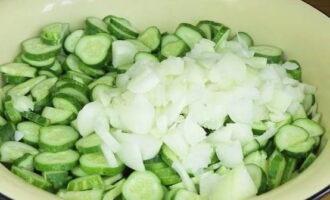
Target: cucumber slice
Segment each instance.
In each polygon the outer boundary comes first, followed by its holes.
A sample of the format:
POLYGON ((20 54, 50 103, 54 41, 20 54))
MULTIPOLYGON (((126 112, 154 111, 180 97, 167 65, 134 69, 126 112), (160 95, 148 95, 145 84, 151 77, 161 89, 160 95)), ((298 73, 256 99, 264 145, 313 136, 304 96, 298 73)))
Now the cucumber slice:
POLYGON ((21 157, 25 154, 30 153, 28 154, 34 155, 38 154, 38 150, 31 146, 20 142, 12 141, 6 141, 8 142, 4 142, 0 148, 1 160, 3 162, 11 163, 15 161, 17 159, 21 157))
POLYGON ((307 169, 315 160, 316 159, 316 155, 312 153, 310 153, 306 158, 302 164, 301 165, 299 169, 298 170, 300 173, 307 169))
POLYGON ((259 57, 263 57, 267 58, 267 63, 279 63, 282 61, 282 57, 283 53, 281 49, 278 48, 273 46, 262 45, 258 45, 256 46, 252 46, 250 49, 255 52, 255 55, 253 56, 259 57))
POLYGON ((313 94, 305 94, 305 96, 302 104, 306 112, 310 110, 311 108, 315 103, 315 95, 313 94))
POLYGON ((282 151, 287 148, 293 145, 303 142, 307 140, 309 136, 308 132, 304 129, 297 126, 291 125, 286 125, 282 127, 281 127, 277 133, 276 134, 274 140, 277 147, 280 151, 282 151))
POLYGON ((25 154, 14 161, 13 164, 14 165, 20 168, 23 168, 30 171, 33 171, 34 167, 33 164, 33 160, 34 156, 28 153, 25 154))
POLYGON ((43 69, 45 70, 39 70, 38 72, 38 76, 46 76, 48 78, 52 78, 57 77, 57 74, 51 70, 47 69, 43 69))
POLYGON ((44 68, 49 68, 55 63, 56 59, 56 57, 51 57, 47 59, 43 60, 35 60, 29 59, 29 58, 24 55, 26 54, 22 54, 21 57, 23 61, 24 62, 28 64, 37 68, 41 68, 46 69, 44 68))
POLYGON ((234 37, 232 40, 237 41, 240 43, 243 43, 247 46, 245 47, 250 47, 254 45, 254 42, 252 37, 248 34, 244 32, 238 32, 234 37))
MULTIPOLYGON (((3 127, 7 123, 6 119, 2 117, 0 114, 0 127, 3 127)), ((0 138, 1 138, 1 131, 0 131, 0 138)), ((0 129, 0 130, 2 130, 0 129)))
POLYGON ((15 123, 21 121, 21 115, 14 107, 13 101, 11 100, 7 100, 9 101, 5 101, 4 104, 5 114, 6 118, 15 123))
POLYGON ((17 130, 23 133, 24 136, 23 139, 24 142, 33 145, 37 145, 39 141, 39 130, 41 127, 41 126, 33 122, 27 121, 23 122, 21 122, 17 124, 17 130))
POLYGON ((88 84, 93 81, 93 78, 85 74, 79 72, 73 71, 68 71, 64 77, 67 77, 68 78, 76 81, 83 84, 88 84))
POLYGON ((304 129, 308 132, 310 136, 321 136, 325 132, 323 127, 322 127, 316 122, 307 118, 303 118, 305 119, 298 119, 293 122, 293 126, 294 125, 298 126, 304 129))
POLYGON ((82 107, 83 107, 82 103, 81 103, 73 97, 69 95, 65 94, 56 94, 53 99, 52 102, 55 108, 71 111, 76 114, 77 114, 82 107))
POLYGON ((243 146, 243 154, 244 156, 249 154, 253 152, 258 150, 260 147, 260 145, 258 141, 257 140, 253 140, 249 142, 243 146))
POLYGON ((46 126, 50 125, 50 120, 40 115, 33 112, 22 112, 22 117, 26 119, 42 126, 46 126))
POLYGON ((108 24, 108 29, 110 32, 112 34, 119 39, 133 39, 137 37, 138 35, 137 31, 132 27, 131 23, 127 20, 123 18, 118 17, 111 15, 104 18, 103 21, 108 24))
POLYGON ((247 164, 246 167, 247 170, 254 183, 258 190, 258 194, 262 194, 262 193, 266 192, 267 188, 267 178, 266 174, 263 169, 258 166, 254 164, 247 164))
POLYGON ((78 177, 81 177, 88 176, 88 174, 82 170, 80 166, 78 166, 74 167, 72 170, 71 168, 71 172, 74 176, 78 177))
POLYGON ((65 200, 102 200, 103 190, 99 189, 95 190, 91 190, 81 191, 60 191, 57 195, 65 200))
POLYGON ((210 41, 213 37, 212 32, 212 22, 207 20, 202 20, 201 22, 200 20, 196 26, 201 30, 204 32, 205 38, 209 39, 210 41))
POLYGON ((101 151, 101 147, 102 141, 98 135, 96 134, 92 134, 78 140, 75 145, 77 149, 80 153, 93 153, 101 151))
POLYGON ((15 76, 4 74, 3 73, 3 78, 5 83, 8 84, 19 84, 24 82, 29 79, 27 77, 19 76, 15 76))
POLYGON ((43 43, 41 39, 42 38, 31 38, 33 39, 29 39, 22 42, 22 49, 26 57, 32 60, 45 60, 55 56, 59 53, 61 49, 61 45, 60 44, 54 45, 48 45, 43 43))
POLYGON ((149 61, 154 63, 158 63, 159 62, 158 58, 154 55, 150 53, 144 52, 139 52, 137 53, 136 53, 134 58, 134 62, 143 61, 149 61))
POLYGON ((35 157, 34 161, 34 165, 37 170, 45 172, 46 171, 67 171, 75 167, 77 164, 79 158, 79 154, 75 151, 71 150, 65 150, 67 151, 55 152, 57 153, 45 152, 41 153, 36 156, 35 157))
POLYGON ((275 150, 268 160, 268 171, 267 169, 268 175, 268 189, 273 189, 278 186, 280 185, 284 172, 286 165, 286 161, 284 157, 276 150, 275 150))
MULTIPOLYGON (((167 44, 173 42, 175 42, 181 40, 179 37, 174 34, 164 34, 161 39, 161 48, 162 48, 167 44)), ((189 49, 188 45, 187 48, 189 49)))
POLYGON ((79 70, 88 75, 92 77, 99 77, 103 75, 104 75, 104 71, 101 69, 96 69, 88 66, 82 62, 81 62, 79 58, 78 61, 79 61, 78 66, 79 70))
POLYGON ((310 152, 312 151, 315 144, 315 142, 314 138, 310 137, 310 138, 303 142, 290 146, 285 149, 284 148, 283 154, 284 154, 290 157, 295 158, 303 158, 307 157, 310 152))
POLYGON ((102 179, 104 180, 104 185, 111 185, 115 184, 115 183, 123 178, 123 174, 119 174, 114 176, 102 179))
POLYGON ((61 77, 58 81, 55 86, 57 88, 59 88, 64 85, 68 83, 73 83, 71 84, 79 85, 79 87, 84 88, 85 88, 84 90, 87 91, 86 88, 86 85, 85 84, 69 78, 67 77, 61 77))
POLYGON ((179 37, 191 48, 193 48, 197 42, 198 42, 202 39, 204 35, 203 31, 196 27, 190 24, 185 23, 181 23, 178 27, 175 32, 175 34, 179 37))
POLYGON ((9 122, 4 125, 0 127, 0 145, 1 147, 2 143, 9 141, 13 141, 14 140, 15 130, 15 125, 13 123, 9 122))
POLYGON ((103 181, 100 175, 89 175, 91 176, 87 176, 74 179, 69 182, 67 186, 67 190, 70 191, 80 191, 92 189, 101 189, 105 186, 104 185, 103 181))
POLYGON ((35 101, 34 107, 34 111, 38 113, 40 113, 45 106, 51 105, 51 94, 49 94, 42 99, 36 102, 35 101))
POLYGON ((265 123, 261 122, 263 121, 257 121, 259 122, 255 122, 252 124, 252 128, 253 134, 258 136, 263 134, 267 129, 268 128, 265 123))
POLYGON ((127 200, 136 200, 140 199, 147 200, 162 200, 164 195, 164 191, 163 190, 159 178, 151 172, 147 171, 143 172, 136 171, 130 174, 130 175, 124 184, 122 189, 123 195, 127 200))
POLYGON ((244 158, 244 163, 247 164, 254 164, 260 167, 265 171, 266 171, 267 167, 267 153, 264 151, 256 151, 251 153, 244 158))
POLYGON ((289 60, 291 61, 286 61, 292 64, 298 65, 297 66, 297 68, 296 69, 288 70, 287 68, 287 73, 294 79, 300 81, 302 80, 302 70, 300 65, 297 61, 293 60, 289 60))
POLYGON ((113 86, 115 79, 115 74, 113 75, 106 75, 97 79, 88 85, 89 90, 90 89, 93 89, 96 85, 100 84, 104 84, 109 86, 113 86))
POLYGON ((102 175, 113 176, 122 173, 125 167, 122 163, 118 164, 120 165, 114 168, 110 167, 106 159, 102 153, 100 152, 95 153, 83 154, 79 159, 81 167, 87 174, 97 174, 102 175))
POLYGON ((56 89, 56 94, 64 94, 69 95, 73 97, 84 104, 88 103, 89 101, 89 99, 87 97, 88 92, 89 90, 87 87, 83 86, 83 87, 77 84, 71 83, 66 83, 56 89))
POLYGON ((104 194, 103 200, 113 200, 117 198, 122 192, 122 189, 125 182, 124 178, 123 180, 122 180, 115 184, 115 187, 109 191, 104 194))
POLYGON ((70 54, 65 60, 65 65, 64 65, 67 70, 71 70, 74 71, 79 72, 83 73, 82 72, 79 68, 79 66, 82 62, 78 57, 73 54, 70 54))
POLYGON ((100 19, 96 17, 87 17, 85 21, 86 28, 86 32, 89 34, 106 33, 108 33, 107 24, 100 19))
POLYGON ((224 48, 227 41, 230 35, 230 30, 229 28, 225 26, 221 26, 221 27, 217 32, 213 39, 214 42, 216 43, 215 48, 217 50, 224 48))
POLYGON ((203 198, 199 195, 194 192, 189 191, 182 189, 181 189, 177 191, 173 199, 174 200, 202 200, 203 198))
POLYGON ((66 171, 45 171, 47 172, 43 172, 43 177, 50 183, 51 183, 53 188, 55 189, 59 189, 65 187, 69 179, 68 172, 66 171))
POLYGON ((307 118, 307 114, 302 104, 300 104, 298 108, 295 112, 295 113, 292 114, 293 120, 301 119, 306 118, 307 118))
POLYGON ((41 176, 28 170, 14 166, 12 166, 11 170, 14 174, 18 176, 27 182, 33 185, 42 189, 48 190, 51 188, 51 184, 41 176))
POLYGON ((114 89, 113 88, 107 85, 103 84, 99 84, 93 88, 91 96, 92 96, 92 100, 95 101, 103 98, 101 97, 104 97, 104 95, 109 93, 109 92, 114 89))
POLYGON ((178 40, 178 41, 171 42, 163 46, 161 50, 161 55, 167 58, 172 56, 177 57, 179 57, 184 56, 187 51, 189 51, 189 48, 186 43, 182 40, 178 40))
POLYGON ((165 200, 173 200, 176 194, 179 190, 180 189, 175 188, 177 189, 172 189, 167 192, 166 193, 164 199, 165 200))
POLYGON ((75 116, 74 112, 70 111, 71 110, 66 110, 50 107, 45 107, 43 110, 41 115, 46 118, 50 120, 50 124, 67 124, 72 120, 73 120, 75 116))
POLYGON ((154 158, 149 160, 144 161, 145 168, 148 170, 153 171, 153 172, 158 170, 160 169, 167 168, 168 166, 158 155, 154 158))
POLYGON ((35 77, 36 71, 37 71, 35 68, 31 67, 27 64, 23 63, 10 63, 6 64, 0 65, 0 72, 5 73, 5 74, 10 76, 25 77, 35 77))
POLYGON ((177 156, 175 154, 167 145, 163 145, 161 148, 160 155, 161 158, 168 166, 172 166, 173 162, 177 161, 179 160, 177 156))
POLYGON ((41 30, 41 36, 40 34, 41 39, 45 44, 52 45, 57 45, 61 44, 66 36, 69 32, 69 24, 67 23, 54 23, 46 26, 41 30))
POLYGON ((151 51, 155 51, 160 46, 161 40, 161 36, 160 32, 158 28, 154 26, 150 26, 152 27, 149 27, 141 33, 137 39, 142 42, 148 47, 149 47, 151 51))
POLYGON ((22 83, 17 85, 8 91, 8 95, 12 96, 13 95, 20 95, 24 96, 25 95, 29 92, 30 92, 32 88, 36 86, 37 84, 46 79, 46 76, 41 76, 34 78, 22 83))
POLYGON ((85 34, 84 30, 82 30, 78 29, 80 30, 76 30, 72 32, 71 32, 65 40, 64 45, 65 50, 71 53, 74 53, 75 48, 77 44, 81 37, 85 34))
POLYGON ((52 152, 56 152, 66 150, 72 147, 78 138, 79 137, 79 133, 73 128, 69 126, 59 125, 55 125, 51 126, 45 127, 40 128, 40 130, 39 145, 41 149, 52 152))
POLYGON ((110 35, 101 33, 98 34, 85 36, 84 36, 79 40, 77 44, 75 49, 75 53, 85 64, 93 66, 98 66, 103 64, 107 60, 112 42, 110 35))
POLYGON ((283 175, 281 182, 281 184, 283 184, 290 180, 292 178, 293 174, 297 167, 297 159, 291 158, 287 158, 286 161, 286 165, 283 175))

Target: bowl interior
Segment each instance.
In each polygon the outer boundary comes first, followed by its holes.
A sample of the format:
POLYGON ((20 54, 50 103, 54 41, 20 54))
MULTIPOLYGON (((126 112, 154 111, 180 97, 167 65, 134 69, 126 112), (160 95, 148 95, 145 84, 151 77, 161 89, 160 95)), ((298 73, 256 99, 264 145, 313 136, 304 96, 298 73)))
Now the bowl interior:
MULTIPOLYGON (((202 19, 207 19, 221 22, 232 28, 233 32, 240 30, 250 33, 255 39, 257 44, 271 44, 282 48, 287 58, 299 60, 303 68, 303 80, 318 87, 317 98, 319 105, 319 110, 323 113, 322 122, 326 129, 330 131, 330 106, 327 106, 330 101, 330 94, 327 87, 330 83, 330 33, 330 19, 308 5, 299 0, 210 0, 121 0, 1 0, 0 5, 0 20, 0 28, 0 63, 10 62, 18 51, 20 41, 37 34, 40 27, 45 24, 58 21, 68 22, 72 23, 71 30, 83 25, 83 19, 87 16, 97 16, 101 17, 110 14, 126 17, 137 27, 141 30, 150 25, 155 25, 164 31, 172 31, 181 22, 195 23, 202 19)), ((255 199, 304 199, 319 191, 330 183, 330 161, 327 157, 330 153, 329 132, 324 135, 322 142, 322 150, 317 160, 302 174, 288 183, 270 192, 260 196, 255 199)), ((16 200, 31 199, 59 199, 53 195, 33 187, 25 183, 13 175, 0 164, 0 192, 16 200)))

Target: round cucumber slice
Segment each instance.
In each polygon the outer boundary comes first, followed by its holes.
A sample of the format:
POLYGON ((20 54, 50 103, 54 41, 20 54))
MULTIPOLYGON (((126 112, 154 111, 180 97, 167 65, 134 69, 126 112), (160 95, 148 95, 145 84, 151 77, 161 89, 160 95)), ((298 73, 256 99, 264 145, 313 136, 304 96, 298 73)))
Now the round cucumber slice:
POLYGON ((79 154, 75 151, 71 150, 65 150, 67 151, 56 152, 58 153, 44 152, 39 154, 35 157, 34 162, 35 168, 40 171, 67 171, 75 167, 77 164, 79 158, 79 154))
POLYGON ((293 145, 303 142, 308 139, 309 135, 306 130, 297 126, 291 125, 286 125, 282 127, 279 130, 276 134, 274 140, 277 147, 280 151, 281 151, 293 145))
POLYGON ((29 154, 34 155, 38 154, 38 150, 31 146, 20 142, 12 141, 8 141, 3 143, 0 149, 1 159, 2 162, 12 163, 13 162, 17 159, 28 153, 29 154))
POLYGON ((89 175, 91 176, 87 176, 78 178, 72 180, 68 183, 67 188, 70 191, 80 191, 92 189, 102 189, 104 185, 103 180, 100 175, 89 175))

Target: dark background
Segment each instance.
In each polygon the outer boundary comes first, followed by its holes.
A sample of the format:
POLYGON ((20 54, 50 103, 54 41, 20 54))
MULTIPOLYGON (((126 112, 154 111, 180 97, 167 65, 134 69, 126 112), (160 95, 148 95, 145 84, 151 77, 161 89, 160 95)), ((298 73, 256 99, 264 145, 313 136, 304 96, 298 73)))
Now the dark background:
POLYGON ((330 0, 303 0, 306 2, 316 8, 330 17, 330 0))

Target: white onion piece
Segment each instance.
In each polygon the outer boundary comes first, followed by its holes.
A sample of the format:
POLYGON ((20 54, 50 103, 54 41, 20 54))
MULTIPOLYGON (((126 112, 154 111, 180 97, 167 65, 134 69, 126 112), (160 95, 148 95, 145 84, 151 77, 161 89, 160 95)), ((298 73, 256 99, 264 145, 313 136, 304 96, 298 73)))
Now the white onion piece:
POLYGON ((107 118, 105 116, 99 115, 101 116, 97 116, 94 120, 95 120, 95 125, 94 129, 96 134, 100 137, 105 144, 108 145, 112 152, 116 152, 119 150, 120 146, 120 145, 116 139, 114 138, 110 132, 110 129, 107 118))
POLYGON ((174 161, 171 167, 178 173, 184 185, 187 190, 192 192, 196 192, 196 190, 195 186, 193 182, 189 176, 187 172, 181 162, 174 161))
POLYGON ((223 177, 216 173, 205 173, 200 176, 199 187, 200 195, 203 197, 208 197, 212 194, 219 184, 221 180, 223 177))
POLYGON ((144 171, 145 169, 143 162, 142 155, 141 151, 138 144, 134 142, 126 142, 121 144, 121 147, 117 154, 120 160, 127 166, 132 169, 139 171, 144 171))
POLYGON ((235 141, 231 142, 222 142, 217 145, 216 149, 216 153, 219 159, 223 164, 224 166, 228 167, 233 168, 237 166, 242 163, 243 163, 243 154, 241 145, 239 141, 235 141))
POLYGON ((118 167, 118 165, 119 165, 117 160, 114 154, 109 146, 103 143, 101 146, 101 149, 109 165, 109 166, 113 168, 118 167))
POLYGON ((190 148, 189 152, 185 158, 182 161, 185 168, 193 173, 197 173, 201 171, 205 168, 211 163, 211 159, 210 159, 213 152, 211 145, 205 142, 200 142, 202 143, 196 144, 190 148))
POLYGON ((247 125, 248 124, 236 123, 229 123, 231 124, 227 124, 227 127, 231 129, 232 135, 232 140, 236 140, 240 142, 242 146, 249 142, 253 140, 253 135, 251 126, 247 125))
POLYGON ((100 114, 104 113, 104 109, 101 104, 100 102, 96 101, 94 102, 93 102, 86 104, 78 114, 77 119, 77 125, 79 133, 84 137, 90 134, 94 131, 95 125, 95 120, 96 116, 100 115, 100 114))

